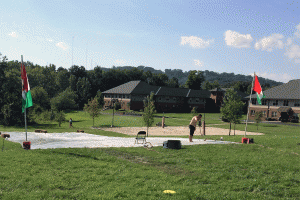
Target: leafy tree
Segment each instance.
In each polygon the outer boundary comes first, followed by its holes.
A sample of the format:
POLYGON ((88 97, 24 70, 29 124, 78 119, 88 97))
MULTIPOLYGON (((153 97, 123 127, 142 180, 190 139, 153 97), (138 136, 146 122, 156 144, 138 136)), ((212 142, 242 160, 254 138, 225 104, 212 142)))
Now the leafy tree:
POLYGON ((167 86, 173 88, 179 88, 179 83, 177 78, 175 77, 173 77, 167 81, 167 86))
POLYGON ((231 89, 230 89, 226 91, 225 96, 223 100, 223 107, 222 105, 220 112, 221 110, 222 117, 228 120, 230 124, 229 135, 230 137, 231 127, 231 123, 237 123, 242 116, 242 111, 244 104, 241 100, 241 97, 236 94, 238 93, 231 89))
MULTIPOLYGON (((93 96, 97 95, 97 92, 101 89, 102 85, 103 77, 103 72, 101 68, 102 67, 97 66, 93 69, 95 70, 88 71, 88 78, 91 84, 91 95, 93 96)), ((98 100, 99 102, 99 99, 98 100)), ((100 102, 99 103, 100 105, 100 102)))
POLYGON ((56 84, 58 88, 57 92, 59 93, 63 91, 67 88, 69 87, 69 82, 70 74, 67 69, 60 67, 59 67, 56 74, 56 84))
POLYGON ((195 116, 197 114, 197 110, 196 107, 193 107, 193 109, 191 111, 192 116, 195 116))
POLYGON ((45 110, 51 109, 50 108, 50 100, 48 94, 44 88, 39 86, 36 87, 32 89, 31 88, 31 92, 32 98, 34 102, 34 107, 38 105, 39 106, 45 110))
POLYGON ((2 91, 1 96, 6 98, 1 98, 2 100, 1 101, 2 107, 0 111, 3 118, 0 118, 2 124, 8 125, 23 124, 24 120, 24 114, 22 114, 21 109, 22 108, 21 93, 22 88, 20 74, 20 65, 18 69, 13 68, 8 70, 8 69, 4 71, 5 75, 5 80, 1 86, 0 87, 2 87, 2 91))
POLYGON ((42 86, 47 92, 50 97, 50 98, 54 97, 57 92, 58 88, 56 84, 56 70, 55 72, 56 67, 55 65, 51 65, 51 63, 49 67, 47 66, 44 68, 43 69, 42 74, 43 72, 42 86))
POLYGON ((116 110, 120 110, 121 109, 121 105, 120 102, 116 102, 114 105, 114 109, 116 110))
POLYGON ((74 91, 73 91, 69 88, 66 89, 66 90, 60 93, 55 97, 50 100, 51 104, 51 108, 54 110, 58 110, 59 111, 69 109, 76 109, 77 105, 75 101, 75 100, 77 97, 77 96, 74 91))
POLYGON ((198 71, 194 70, 192 71, 190 71, 188 76, 188 80, 186 82, 186 87, 190 89, 200 90, 201 88, 202 83, 205 79, 202 71, 198 71))
POLYGON ((220 84, 219 84, 218 80, 216 80, 212 83, 208 82, 210 81, 205 81, 203 87, 205 90, 211 90, 215 88, 220 88, 220 84))
POLYGON ((255 119, 257 127, 257 131, 258 129, 258 124, 262 121, 263 113, 264 112, 259 111, 261 112, 256 112, 255 115, 255 119))
POLYGON ((79 108, 83 108, 84 104, 89 100, 87 99, 91 98, 91 95, 90 91, 91 89, 91 85, 89 81, 86 77, 82 77, 84 78, 79 78, 77 84, 76 83, 78 99, 79 108))
POLYGON ((145 71, 143 74, 143 75, 145 82, 147 82, 149 85, 151 83, 152 79, 153 76, 151 71, 145 71))
POLYGON ((90 115, 93 119, 93 127, 94 125, 94 118, 99 116, 100 114, 100 109, 99 104, 96 98, 92 99, 94 100, 89 100, 88 104, 85 104, 84 107, 84 111, 89 113, 90 115))
POLYGON ((97 100, 100 108, 101 107, 102 108, 104 104, 104 98, 100 90, 98 90, 96 95, 95 97, 97 100))
POLYGON ((61 127, 61 124, 66 121, 66 116, 64 112, 62 111, 57 112, 59 111, 57 111, 53 112, 53 110, 49 111, 50 110, 43 112, 44 116, 44 120, 49 121, 53 121, 53 120, 57 122, 58 122, 59 127, 61 127))
POLYGON ((79 79, 77 78, 87 77, 87 73, 85 67, 83 66, 80 67, 76 65, 74 65, 70 68, 69 69, 70 75, 74 75, 76 78, 77 81, 79 79))
POLYGON ((144 103, 144 111, 143 118, 144 122, 147 127, 147 138, 148 136, 148 131, 149 127, 151 127, 153 125, 154 121, 154 114, 156 113, 153 97, 154 97, 154 93, 151 93, 150 97, 148 96, 147 95, 147 99, 143 101, 144 103))

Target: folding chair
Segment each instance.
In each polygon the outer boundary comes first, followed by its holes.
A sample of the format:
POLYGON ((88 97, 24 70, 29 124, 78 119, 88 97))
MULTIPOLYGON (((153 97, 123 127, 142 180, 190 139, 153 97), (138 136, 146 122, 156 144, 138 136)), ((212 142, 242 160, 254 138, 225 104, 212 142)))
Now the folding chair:
POLYGON ((136 140, 135 141, 135 145, 136 143, 139 144, 138 142, 139 140, 143 140, 143 144, 146 143, 146 132, 144 131, 139 131, 137 134, 136 140))

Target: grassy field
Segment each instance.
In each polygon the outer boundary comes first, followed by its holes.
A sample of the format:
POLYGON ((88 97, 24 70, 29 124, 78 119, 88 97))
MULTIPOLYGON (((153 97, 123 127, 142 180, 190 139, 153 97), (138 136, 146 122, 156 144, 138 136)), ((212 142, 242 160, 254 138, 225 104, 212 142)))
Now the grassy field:
MULTIPOLYGON (((254 140, 255 144, 205 145, 184 146, 179 150, 166 149, 162 147, 146 148, 78 148, 35 150, 23 150, 20 144, 5 141, 4 151, 0 151, 0 181, 0 199, 226 199, 300 199, 300 161, 300 127, 264 124, 259 124, 259 131, 266 134, 262 136, 251 136, 254 140), (164 194, 163 190, 174 190, 176 194, 164 194)), ((37 128, 46 129, 50 132, 69 132, 78 129, 82 129, 91 134, 118 136, 126 136, 122 134, 91 129, 92 119, 86 114, 82 112, 67 113, 67 118, 72 117, 74 129, 69 129, 67 121, 60 128, 54 123, 41 121, 39 125, 30 126, 27 131, 33 131, 37 128)), ((143 126, 141 117, 115 116, 114 126, 143 126)), ((192 114, 168 114, 164 115, 172 118, 166 118, 166 125, 188 125, 192 114)), ((219 121, 219 114, 206 114, 206 124, 210 126, 229 128, 229 124, 219 121)), ((103 115, 95 120, 95 126, 111 126, 112 115, 103 115)), ((0 126, 0 131, 24 131, 23 127, 6 127, 0 126)), ((224 140, 241 141, 241 136, 225 136, 224 140)), ((248 124, 248 131, 257 132, 255 124, 248 124)), ((239 124, 236 129, 245 131, 245 125, 239 124)), ((0 144, 2 150, 3 139, 1 137, 0 144)), ((212 138, 219 139, 219 136, 208 136, 212 138)), ((155 118, 156 122, 161 121, 161 118, 155 118)))

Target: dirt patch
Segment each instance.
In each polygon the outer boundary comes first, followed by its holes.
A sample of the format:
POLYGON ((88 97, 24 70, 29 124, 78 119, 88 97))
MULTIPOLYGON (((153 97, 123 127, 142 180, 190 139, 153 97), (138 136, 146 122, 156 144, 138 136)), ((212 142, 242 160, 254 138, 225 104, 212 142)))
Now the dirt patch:
MULTIPOLYGON (((168 136, 185 135, 189 135, 189 127, 187 126, 168 126, 164 128, 160 127, 153 127, 149 128, 148 132, 149 136, 168 136)), ((140 131, 145 131, 148 129, 145 127, 115 127, 111 128, 98 128, 102 130, 116 132, 129 135, 135 135, 140 131)), ((229 129, 225 129, 212 127, 206 127, 205 131, 206 135, 228 135, 229 131, 229 129)), ((247 132, 247 135, 264 135, 263 133, 249 132, 247 132)), ((235 132, 236 135, 244 135, 245 131, 241 131, 237 130, 235 132)), ((200 131, 198 127, 197 128, 194 135, 200 135, 200 131)), ((231 135, 233 135, 235 131, 231 130, 231 135)), ((201 133, 203 133, 203 130, 201 130, 201 133)))

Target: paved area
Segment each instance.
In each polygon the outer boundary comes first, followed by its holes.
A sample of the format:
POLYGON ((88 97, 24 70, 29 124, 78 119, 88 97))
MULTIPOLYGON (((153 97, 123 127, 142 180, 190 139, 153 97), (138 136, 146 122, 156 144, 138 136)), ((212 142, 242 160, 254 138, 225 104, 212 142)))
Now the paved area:
MULTIPOLYGON (((46 134, 42 133, 28 132, 27 137, 28 141, 31 141, 31 149, 44 149, 67 148, 87 148, 124 147, 143 147, 145 144, 135 144, 135 138, 112 137, 96 135, 84 133, 48 133, 46 134)), ((147 143, 146 145, 153 146, 163 146, 163 142, 169 140, 180 140, 182 145, 188 145, 211 144, 231 144, 235 142, 223 141, 208 140, 200 139, 193 139, 193 143, 189 143, 188 138, 164 137, 148 137, 146 140, 152 144, 147 143)), ((26 138, 25 132, 3 132, 10 134, 10 138, 7 138, 7 140, 14 142, 20 143, 22 145, 26 138)))

